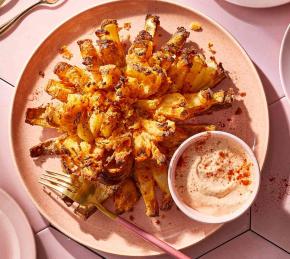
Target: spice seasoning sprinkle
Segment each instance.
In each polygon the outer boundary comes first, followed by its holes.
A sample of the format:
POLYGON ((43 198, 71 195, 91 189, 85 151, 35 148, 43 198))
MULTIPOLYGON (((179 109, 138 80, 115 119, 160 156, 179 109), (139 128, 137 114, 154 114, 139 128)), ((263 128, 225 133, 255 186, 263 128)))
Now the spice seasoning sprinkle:
POLYGON ((252 172, 254 165, 250 158, 241 147, 222 138, 211 138, 209 133, 209 138, 204 138, 197 141, 186 149, 182 156, 182 166, 177 167, 175 173, 175 179, 174 186, 178 194, 185 204, 194 209, 212 215, 222 215, 230 213, 241 206, 244 202, 248 200, 253 191, 254 175, 252 172))

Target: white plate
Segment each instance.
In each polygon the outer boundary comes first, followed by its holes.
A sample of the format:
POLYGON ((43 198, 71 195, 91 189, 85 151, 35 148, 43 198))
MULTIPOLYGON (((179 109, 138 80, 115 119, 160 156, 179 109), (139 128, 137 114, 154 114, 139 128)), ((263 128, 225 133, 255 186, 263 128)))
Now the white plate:
POLYGON ((280 76, 283 89, 286 96, 289 102, 290 102, 290 24, 289 24, 282 41, 280 52, 279 64, 280 76))
POLYGON ((18 259, 36 259, 36 252, 34 236, 28 221, 25 215, 22 210, 19 206, 4 190, 0 189, 0 248, 1 258, 18 259))
POLYGON ((227 1, 234 4, 246 7, 259 8, 266 8, 278 6, 288 3, 290 3, 290 0, 225 0, 227 1))

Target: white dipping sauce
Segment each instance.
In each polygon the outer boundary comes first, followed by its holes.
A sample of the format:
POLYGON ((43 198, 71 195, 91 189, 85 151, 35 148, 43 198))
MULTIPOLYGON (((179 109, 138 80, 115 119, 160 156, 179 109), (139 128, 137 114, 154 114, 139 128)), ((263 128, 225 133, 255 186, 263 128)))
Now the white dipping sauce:
POLYGON ((250 197, 253 190, 253 176, 252 171, 253 165, 248 155, 235 143, 218 136, 212 137, 208 134, 187 148, 180 158, 176 169, 174 185, 179 197, 190 207, 200 212, 213 216, 220 216, 229 214, 233 212, 243 205, 250 197))

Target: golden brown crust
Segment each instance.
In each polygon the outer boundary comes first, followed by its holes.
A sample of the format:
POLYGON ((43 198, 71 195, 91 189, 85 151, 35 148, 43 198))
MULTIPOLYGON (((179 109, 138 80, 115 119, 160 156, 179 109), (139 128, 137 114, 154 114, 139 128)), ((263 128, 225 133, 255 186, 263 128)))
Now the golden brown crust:
POLYGON ((105 27, 109 24, 114 24, 118 26, 118 23, 116 19, 106 19, 102 21, 101 24, 101 29, 105 29, 105 27))
POLYGON ((140 195, 140 194, 134 181, 130 178, 128 178, 120 184, 119 188, 118 188, 113 197, 114 201, 115 211, 117 214, 121 214, 125 212, 132 211, 134 206, 139 199, 140 195))
POLYGON ((138 185, 144 201, 146 209, 146 215, 150 217, 154 217, 159 215, 159 209, 158 202, 155 195, 154 182, 152 175, 149 170, 150 168, 146 166, 146 163, 142 162, 144 163, 136 163, 135 165, 134 176, 136 181, 138 185))
MULTIPOLYGON (((61 138, 45 141, 30 149, 31 158, 46 155, 60 155, 64 171, 76 179, 95 185, 96 197, 102 202, 112 195, 117 190, 113 198, 117 214, 132 210, 141 194, 145 204, 147 216, 153 217, 159 215, 159 210, 169 210, 173 203, 168 187, 167 176, 167 165, 171 156, 181 142, 191 135, 201 131, 216 129, 213 125, 186 125, 183 121, 213 110, 227 107, 233 102, 234 94, 231 90, 214 92, 209 89, 219 83, 226 75, 222 65, 217 63, 214 57, 208 59, 195 48, 186 48, 185 43, 190 33, 183 27, 178 27, 167 43, 162 46, 159 51, 154 51, 158 33, 159 17, 149 14, 145 18, 144 29, 139 32, 125 56, 124 48, 119 36, 120 29, 116 20, 108 18, 102 22, 100 29, 96 31, 97 41, 88 38, 77 41, 84 66, 77 66, 60 61, 53 70, 60 80, 49 80, 45 88, 48 94, 57 99, 44 107, 30 108, 26 110, 26 123, 57 129, 62 134, 61 138), (155 192, 156 185, 161 191, 161 198, 158 202, 155 192)), ((93 209, 80 207, 75 211, 88 216, 93 209)))
POLYGON ((41 143, 35 146, 30 149, 30 156, 34 158, 37 157, 45 155, 58 155, 67 154, 67 150, 63 148, 62 147, 62 143, 61 145, 63 138, 61 137, 59 138, 51 139, 41 143))
POLYGON ((61 75, 65 73, 66 71, 72 67, 71 65, 65 62, 61 62, 57 63, 57 64, 54 69, 54 73, 57 75, 61 75))
POLYGON ((76 89, 70 85, 63 84, 62 82, 51 79, 52 80, 49 80, 45 88, 45 91, 54 98, 59 100, 63 102, 66 102, 69 94, 72 94, 76 92, 76 89))
POLYGON ((101 38, 106 35, 109 35, 109 32, 103 29, 99 29, 95 31, 95 35, 100 38, 101 38))
POLYGON ((145 21, 150 19, 151 20, 157 25, 160 25, 160 17, 155 15, 149 14, 147 14, 145 18, 145 21))

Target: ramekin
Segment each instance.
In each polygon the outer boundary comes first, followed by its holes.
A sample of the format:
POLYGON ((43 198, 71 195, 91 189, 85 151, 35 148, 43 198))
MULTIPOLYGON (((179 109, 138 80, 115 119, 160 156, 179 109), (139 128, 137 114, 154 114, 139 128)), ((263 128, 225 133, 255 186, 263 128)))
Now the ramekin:
POLYGON ((168 181, 170 192, 174 201, 180 210, 190 218, 197 221, 205 223, 223 223, 231 221, 237 218, 243 214, 250 207, 254 201, 258 193, 260 185, 260 171, 258 163, 253 152, 249 146, 242 140, 236 136, 232 134, 226 132, 218 131, 209 131, 196 134, 187 139, 178 147, 173 156, 170 162, 168 172, 168 181), (252 168, 253 180, 252 185, 253 183, 252 192, 250 197, 243 205, 233 212, 229 214, 218 216, 214 216, 202 213, 190 207, 182 201, 174 187, 175 173, 178 161, 181 156, 188 147, 200 139, 205 137, 208 133, 212 137, 218 136, 227 139, 230 143, 234 143, 240 147, 246 153, 253 164, 252 168))

